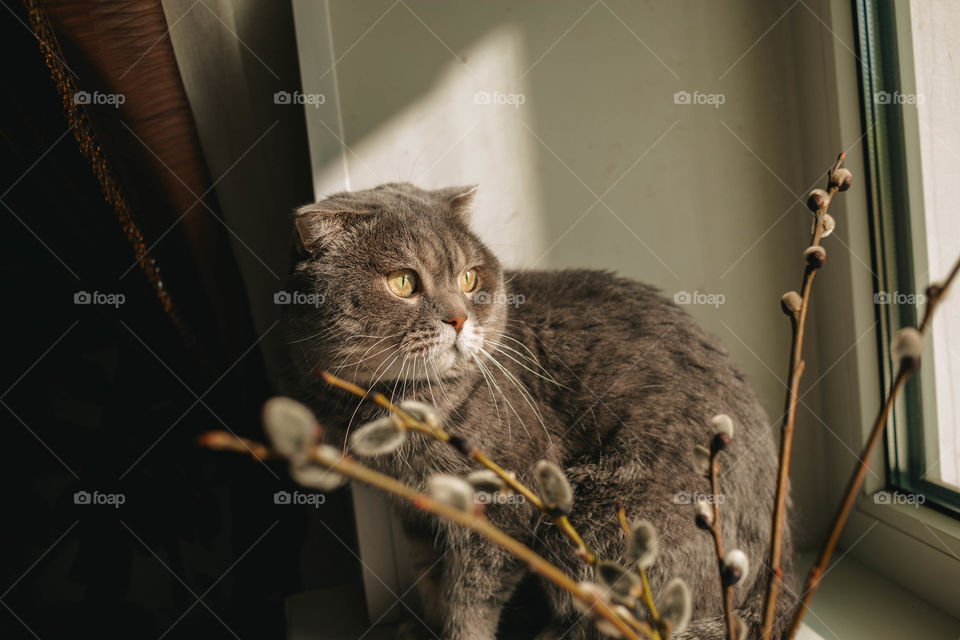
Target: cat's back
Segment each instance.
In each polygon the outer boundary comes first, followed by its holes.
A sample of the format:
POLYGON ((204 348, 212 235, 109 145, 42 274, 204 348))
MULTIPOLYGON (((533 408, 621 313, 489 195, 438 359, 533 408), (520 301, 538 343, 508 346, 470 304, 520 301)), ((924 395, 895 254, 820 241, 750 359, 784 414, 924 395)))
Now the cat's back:
POLYGON ((687 407, 697 406, 696 414, 737 413, 743 418, 760 417, 753 393, 743 374, 716 338, 705 331, 689 314, 661 294, 655 287, 602 271, 574 270, 506 272, 508 292, 508 333, 528 346, 562 383, 592 397, 602 397, 607 405, 617 404, 632 412, 638 400, 656 399, 659 410, 687 413, 687 407))

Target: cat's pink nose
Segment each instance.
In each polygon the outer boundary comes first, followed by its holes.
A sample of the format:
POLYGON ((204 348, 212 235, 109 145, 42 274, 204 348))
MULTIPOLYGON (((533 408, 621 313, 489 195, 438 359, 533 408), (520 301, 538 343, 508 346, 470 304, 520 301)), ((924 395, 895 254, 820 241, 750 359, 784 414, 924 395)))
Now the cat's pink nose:
POLYGON ((448 324, 452 325, 457 333, 458 334, 460 333, 468 317, 464 315, 459 315, 461 316, 456 316, 444 321, 448 324))

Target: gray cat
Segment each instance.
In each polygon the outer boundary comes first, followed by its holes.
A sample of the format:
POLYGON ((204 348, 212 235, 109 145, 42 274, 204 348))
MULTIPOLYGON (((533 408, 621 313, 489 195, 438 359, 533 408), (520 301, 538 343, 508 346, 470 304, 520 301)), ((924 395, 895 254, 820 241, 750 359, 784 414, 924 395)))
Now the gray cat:
MULTIPOLYGON (((376 406, 324 385, 310 373, 319 367, 398 399, 415 399, 435 405, 447 431, 476 443, 491 457, 533 487, 532 468, 543 457, 564 467, 577 495, 571 521, 600 558, 620 559, 625 540, 616 518, 617 503, 625 505, 628 517, 652 520, 660 534, 660 554, 649 575, 655 597, 672 577, 682 577, 691 588, 694 620, 683 638, 724 638, 716 559, 709 534, 696 528, 690 494, 709 494, 709 483, 692 470, 692 448, 708 441, 708 420, 724 412, 736 422, 735 440, 722 457, 722 524, 726 548, 740 547, 750 558, 750 573, 735 589, 736 606, 756 637, 761 616, 776 461, 771 428, 746 379, 723 348, 680 309, 649 286, 594 270, 506 271, 467 225, 474 188, 427 190, 396 182, 365 191, 339 193, 295 212, 298 256, 291 270, 291 290, 323 294, 323 305, 291 305, 287 329, 298 385, 293 394, 316 410, 329 442, 343 447, 349 430, 382 414, 376 406)), ((481 538, 401 506, 405 528, 424 549, 422 592, 427 619, 443 640, 493 640, 503 608, 528 570, 521 562, 481 538)), ((580 580, 595 580, 591 569, 576 557, 568 539, 528 504, 488 504, 490 520, 580 580)), ((435 472, 465 475, 477 468, 449 447, 422 437, 410 437, 398 452, 369 461, 374 467, 420 487, 435 472)), ((536 638, 580 640, 600 637, 591 621, 579 617, 568 594, 543 581, 554 621, 536 638)), ((790 535, 784 543, 785 584, 792 585, 790 535)), ((780 598, 782 620, 794 599, 788 588, 780 598)))

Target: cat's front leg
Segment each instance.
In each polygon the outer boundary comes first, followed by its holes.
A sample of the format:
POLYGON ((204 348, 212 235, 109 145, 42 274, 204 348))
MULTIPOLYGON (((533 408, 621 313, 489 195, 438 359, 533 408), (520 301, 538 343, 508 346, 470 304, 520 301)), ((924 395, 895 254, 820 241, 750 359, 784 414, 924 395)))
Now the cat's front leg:
POLYGON ((476 535, 461 531, 451 531, 444 559, 440 583, 441 613, 444 640, 494 640, 503 608, 513 593, 525 572, 525 565, 515 557, 476 535))

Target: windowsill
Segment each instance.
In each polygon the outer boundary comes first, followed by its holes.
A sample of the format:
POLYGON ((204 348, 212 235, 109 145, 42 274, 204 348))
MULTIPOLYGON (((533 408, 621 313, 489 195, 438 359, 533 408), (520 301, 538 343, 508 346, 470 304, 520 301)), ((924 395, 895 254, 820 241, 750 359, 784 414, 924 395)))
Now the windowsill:
MULTIPOLYGON (((851 515, 841 539, 841 547, 849 550, 849 556, 919 600, 924 601, 946 615, 960 620, 960 604, 954 591, 946 586, 960 584, 960 522, 930 508, 901 505, 875 504, 871 495, 862 497, 851 515)), ((955 629, 960 629, 960 623, 954 621, 955 629)), ((959 636, 955 632, 951 639, 955 640, 959 636)))
MULTIPOLYGON (((864 637, 879 640, 923 637, 928 640, 957 640, 960 620, 952 617, 876 572, 852 557, 846 556, 828 571, 804 621, 814 631, 824 640, 857 640, 864 637)), ((803 576, 815 560, 815 552, 802 554, 799 565, 803 576)), ((942 589, 950 591, 948 583, 940 585, 942 589)))
POLYGON ((930 508, 921 506, 919 507, 902 504, 876 504, 872 496, 864 496, 858 503, 859 510, 896 529, 919 540, 952 557, 960 563, 960 520, 930 508))

